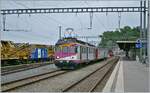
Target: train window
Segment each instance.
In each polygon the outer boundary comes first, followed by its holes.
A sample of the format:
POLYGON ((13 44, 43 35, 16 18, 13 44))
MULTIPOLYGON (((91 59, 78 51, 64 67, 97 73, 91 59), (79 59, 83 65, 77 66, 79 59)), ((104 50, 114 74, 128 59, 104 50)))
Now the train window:
POLYGON ((86 53, 88 53, 88 47, 86 47, 86 53))
POLYGON ((85 53, 85 48, 83 46, 83 53, 85 53))
POLYGON ((91 53, 91 48, 89 48, 89 53, 91 53))
POLYGON ((84 48, 82 46, 82 53, 84 53, 84 48))
POLYGON ((63 52, 67 53, 68 51, 68 47, 63 47, 63 52))
POLYGON ((74 47, 69 47, 69 51, 70 53, 74 53, 74 47))
POLYGON ((91 54, 92 52, 92 47, 91 49, 91 54))
POLYGON ((93 49, 93 47, 91 51, 93 53, 94 52, 93 49))
POLYGON ((80 48, 82 47, 80 46, 78 46, 77 50, 79 54, 81 52, 80 48))
POLYGON ((87 53, 87 47, 85 47, 85 53, 87 53))
POLYGON ((90 53, 92 53, 92 49, 90 47, 90 53))
POLYGON ((61 47, 57 46, 55 49, 56 52, 60 52, 61 51, 61 47))
POLYGON ((86 47, 85 50, 86 54, 88 51, 88 47, 86 47))
POLYGON ((78 47, 69 47, 69 48, 68 52, 73 53, 77 53, 78 49, 78 47))
POLYGON ((90 53, 93 53, 93 49, 91 47, 90 49, 90 53))
POLYGON ((83 47, 83 53, 86 53, 86 49, 87 48, 83 47))
POLYGON ((87 47, 84 47, 84 53, 87 53, 87 47))
POLYGON ((76 45, 75 49, 75 53, 79 52, 78 51, 78 47, 76 45))
POLYGON ((83 53, 83 47, 81 47, 81 53, 83 53))
POLYGON ((83 48, 83 54, 84 52, 84 46, 83 48))

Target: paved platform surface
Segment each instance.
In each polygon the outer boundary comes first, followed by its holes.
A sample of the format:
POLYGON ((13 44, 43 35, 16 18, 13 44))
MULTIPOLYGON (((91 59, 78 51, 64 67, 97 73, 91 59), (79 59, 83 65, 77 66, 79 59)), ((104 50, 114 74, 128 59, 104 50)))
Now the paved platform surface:
POLYGON ((149 92, 149 82, 150 84, 149 79, 149 68, 148 66, 147 68, 145 64, 138 63, 140 62, 132 61, 122 61, 123 63, 123 68, 124 84, 124 91, 127 92, 149 92))
POLYGON ((115 69, 107 82, 105 88, 104 86, 103 92, 119 92, 117 93, 126 92, 150 92, 149 83, 150 85, 149 72, 149 67, 148 67, 144 64, 140 63, 136 61, 123 60, 123 59, 122 57, 118 63, 118 65, 116 65, 115 69))

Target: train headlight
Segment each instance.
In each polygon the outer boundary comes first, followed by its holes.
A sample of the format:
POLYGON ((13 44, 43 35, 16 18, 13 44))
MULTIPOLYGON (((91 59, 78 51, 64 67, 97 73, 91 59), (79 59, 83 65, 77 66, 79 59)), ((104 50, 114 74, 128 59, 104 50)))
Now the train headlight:
POLYGON ((56 56, 56 58, 59 58, 59 56, 56 56))

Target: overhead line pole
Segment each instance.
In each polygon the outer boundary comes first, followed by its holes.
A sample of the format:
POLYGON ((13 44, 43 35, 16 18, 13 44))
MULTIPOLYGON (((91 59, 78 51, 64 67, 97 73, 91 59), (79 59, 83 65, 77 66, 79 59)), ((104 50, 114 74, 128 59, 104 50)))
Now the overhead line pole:
POLYGON ((150 64, 150 26, 149 28, 150 24, 150 1, 148 1, 148 15, 147 13, 148 17, 147 15, 148 21, 147 27, 148 29, 147 40, 148 44, 147 42, 148 54, 148 64, 150 64))
POLYGON ((5 31, 6 25, 6 15, 5 14, 1 15, 3 16, 3 31, 5 31))
POLYGON ((61 39, 61 26, 59 26, 59 39, 61 39))
POLYGON ((146 4, 146 0, 144 2, 144 6, 143 19, 143 37, 144 41, 146 41, 144 44, 143 51, 143 57, 145 62, 146 60, 145 59, 147 55, 146 51, 147 52, 147 39, 146 32, 147 34, 146 27, 146 10, 145 12, 146 4))
MULTIPOLYGON (((140 15, 140 38, 142 41, 143 37, 143 25, 142 22, 143 24, 142 16, 142 12, 141 10, 140 15)), ((139 57, 141 61, 143 52, 142 50, 144 49, 140 48, 140 53, 139 57)), ((143 2, 144 1, 140 1, 140 5, 141 9, 142 10, 143 2)))

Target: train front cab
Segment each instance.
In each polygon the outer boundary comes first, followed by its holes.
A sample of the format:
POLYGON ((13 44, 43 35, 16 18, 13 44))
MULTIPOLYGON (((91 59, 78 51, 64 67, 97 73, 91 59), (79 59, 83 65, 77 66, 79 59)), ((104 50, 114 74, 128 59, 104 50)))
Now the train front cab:
POLYGON ((77 68, 79 62, 78 57, 78 53, 77 55, 79 48, 78 50, 78 46, 66 47, 63 47, 63 48, 59 46, 56 47, 60 49, 56 49, 55 52, 56 50, 55 55, 55 64, 58 68, 65 69, 73 69, 77 68), (66 49, 67 48, 67 51, 66 49))

